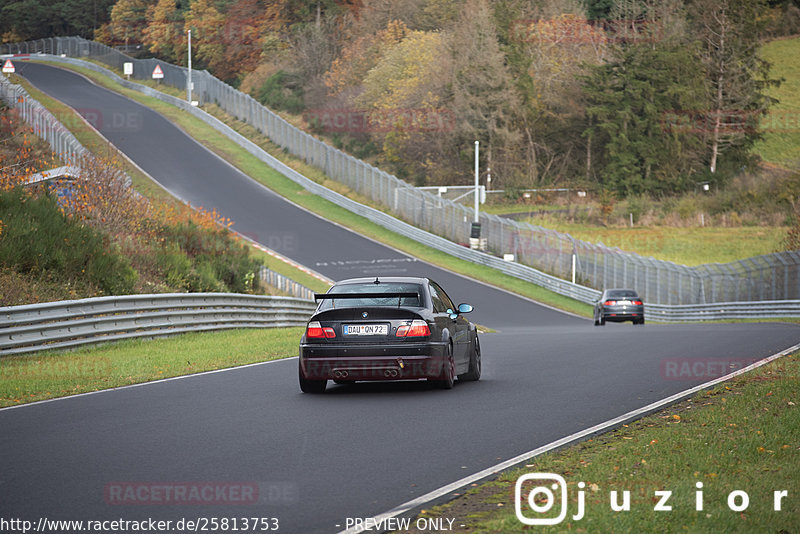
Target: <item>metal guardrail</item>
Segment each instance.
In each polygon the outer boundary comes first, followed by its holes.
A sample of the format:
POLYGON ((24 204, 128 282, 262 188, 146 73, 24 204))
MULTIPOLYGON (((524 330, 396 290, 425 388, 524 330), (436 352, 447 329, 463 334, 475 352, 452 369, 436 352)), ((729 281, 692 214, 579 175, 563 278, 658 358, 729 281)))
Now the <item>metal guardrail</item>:
POLYGON ((800 301, 793 300, 789 301, 770 301, 715 303, 704 305, 690 305, 668 306, 645 303, 645 317, 648 321, 665 322, 684 322, 721 321, 735 319, 763 319, 768 320, 784 318, 800 318, 800 301))
MULTIPOLYGON (((102 297, 0 308, 0 356, 74 347, 127 339, 160 337, 190 332, 245 328, 304 326, 316 307, 314 301, 287 297, 272 297, 218 293, 191 293, 187 294, 161 294, 102 297)), ((714 305, 666 306, 645 304, 647 321, 670 322, 765 318, 800 318, 800 301, 766 301, 747 303, 718 303, 714 305)))
POLYGON ((157 294, 102 297, 0 308, 0 355, 20 354, 49 349, 59 349, 126 339, 172 335, 188 332, 244 328, 304 326, 316 307, 313 301, 289 297, 215 293, 188 293, 184 294, 157 294))
POLYGON ((281 274, 271 270, 264 266, 259 269, 259 277, 262 282, 282 292, 304 300, 313 301, 315 292, 307 287, 281 274))
MULTIPOLYGON (((800 253, 793 251, 765 255, 725 264, 715 263, 691 267, 645 257, 601 244, 588 243, 559 232, 481 212, 482 233, 494 255, 513 253, 520 262, 562 277, 569 277, 575 254, 578 279, 595 288, 634 286, 646 300, 660 304, 692 304, 712 302, 776 300, 800 298, 800 253)), ((461 204, 437 197, 428 191, 421 191, 402 180, 332 147, 292 125, 247 95, 231 87, 204 71, 193 71, 194 96, 201 104, 215 102, 227 113, 251 125, 287 151, 322 170, 330 177, 384 206, 406 221, 458 243, 468 241, 472 209, 461 204)), ((148 80, 156 64, 160 66, 165 76, 161 83, 182 89, 186 87, 187 69, 153 59, 144 60, 134 59, 102 44, 75 37, 59 37, 0 46, 0 52, 29 54, 42 52, 81 58, 91 58, 118 69, 127 61, 134 64, 133 79, 148 80)))

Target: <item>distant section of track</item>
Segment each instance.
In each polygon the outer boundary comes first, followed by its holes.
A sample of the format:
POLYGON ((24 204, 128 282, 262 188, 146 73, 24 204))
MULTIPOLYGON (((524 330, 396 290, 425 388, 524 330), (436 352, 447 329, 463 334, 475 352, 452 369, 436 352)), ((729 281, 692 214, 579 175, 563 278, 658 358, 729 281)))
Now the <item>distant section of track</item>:
POLYGON ((476 305, 472 319, 501 331, 483 336, 484 377, 480 382, 459 384, 451 391, 431 390, 425 382, 331 385, 324 396, 300 394, 295 359, 0 411, 0 517, 65 519, 279 517, 283 533, 340 532, 348 517, 370 517, 504 460, 708 381, 710 373, 745 364, 795 345, 800 338, 800 326, 785 324, 648 326, 610 325, 602 328, 421 262, 334 225, 288 203, 223 162, 156 113, 72 73, 44 65, 17 62, 18 71, 39 88, 92 118, 105 136, 168 189, 193 204, 216 209, 236 222, 236 228, 267 246, 334 279, 385 274, 428 275, 440 281, 454 299, 476 305), (202 504, 142 502, 114 503, 107 492, 121 486, 134 488, 175 487, 187 482, 259 487, 258 501, 236 504, 219 500, 202 504))
POLYGON ((116 93, 97 86, 84 77, 66 70, 41 64, 18 62, 17 71, 39 89, 77 110, 119 149, 176 196, 196 206, 217 210, 235 222, 235 229, 268 247, 335 280, 359 276, 398 275, 430 276, 440 282, 455 300, 479 303, 472 317, 476 322, 493 326, 507 325, 562 324, 578 320, 498 290, 475 283, 363 237, 301 209, 256 182, 202 146, 158 113, 116 93))

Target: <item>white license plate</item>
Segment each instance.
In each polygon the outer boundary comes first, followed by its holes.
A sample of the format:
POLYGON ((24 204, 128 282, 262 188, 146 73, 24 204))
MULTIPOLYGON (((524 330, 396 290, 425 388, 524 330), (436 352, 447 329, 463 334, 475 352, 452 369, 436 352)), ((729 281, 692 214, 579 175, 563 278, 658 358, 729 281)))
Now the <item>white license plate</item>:
POLYGON ((625 306, 633 304, 628 300, 622 300, 617 302, 618 305, 622 305, 625 306))
POLYGON ((344 335, 388 335, 388 325, 384 324, 365 324, 361 325, 343 325, 344 335))

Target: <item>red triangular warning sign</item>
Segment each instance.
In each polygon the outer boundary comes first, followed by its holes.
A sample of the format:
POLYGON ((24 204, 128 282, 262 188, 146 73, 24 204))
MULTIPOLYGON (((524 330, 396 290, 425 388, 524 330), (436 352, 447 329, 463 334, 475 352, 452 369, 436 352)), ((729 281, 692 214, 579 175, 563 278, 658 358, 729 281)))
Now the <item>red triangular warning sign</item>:
POLYGON ((164 74, 160 66, 160 65, 157 64, 154 69, 152 74, 152 78, 157 79, 163 78, 164 74))
POLYGON ((3 65, 2 70, 3 73, 14 73, 15 71, 15 67, 10 59, 7 59, 3 65))

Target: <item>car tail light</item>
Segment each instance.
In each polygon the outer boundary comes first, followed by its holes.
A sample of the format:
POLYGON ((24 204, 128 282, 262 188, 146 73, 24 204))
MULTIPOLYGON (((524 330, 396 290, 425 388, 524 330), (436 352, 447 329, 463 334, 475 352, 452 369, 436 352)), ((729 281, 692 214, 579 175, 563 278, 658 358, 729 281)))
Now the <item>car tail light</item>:
POLYGON ((430 336, 431 333, 428 324, 423 320, 414 320, 411 324, 399 326, 396 333, 396 337, 419 337, 430 336))
POLYGON ((635 300, 631 303, 634 305, 641 305, 644 303, 640 300, 635 300))
POLYGON ((307 330, 306 334, 307 338, 335 338, 336 336, 335 331, 330 327, 322 327, 318 321, 313 321, 308 324, 307 330))
POLYGON ((606 306, 614 306, 616 305, 616 301, 612 300, 608 300, 604 302, 605 307, 606 306))

